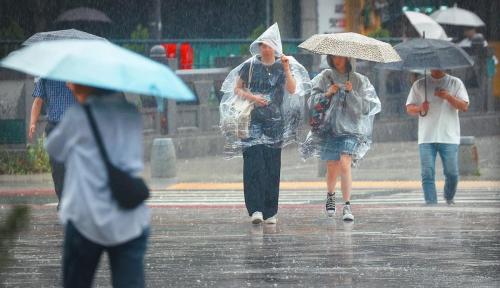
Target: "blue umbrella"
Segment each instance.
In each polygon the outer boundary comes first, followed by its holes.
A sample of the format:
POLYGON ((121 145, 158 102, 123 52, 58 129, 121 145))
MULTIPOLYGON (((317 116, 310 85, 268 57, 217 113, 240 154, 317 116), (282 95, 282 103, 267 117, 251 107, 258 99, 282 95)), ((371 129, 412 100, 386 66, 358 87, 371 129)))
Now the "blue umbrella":
POLYGON ((0 62, 0 66, 16 70, 44 78, 81 84, 101 88, 162 97, 183 101, 195 100, 195 96, 179 77, 167 67, 138 54, 105 41, 95 40, 62 40, 58 41, 39 42, 14 52, 0 62))

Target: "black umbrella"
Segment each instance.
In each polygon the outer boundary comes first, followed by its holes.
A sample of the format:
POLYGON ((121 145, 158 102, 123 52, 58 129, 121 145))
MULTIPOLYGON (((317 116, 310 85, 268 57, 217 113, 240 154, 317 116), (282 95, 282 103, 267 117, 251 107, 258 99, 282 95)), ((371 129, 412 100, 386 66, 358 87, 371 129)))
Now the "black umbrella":
POLYGON ((96 9, 84 7, 78 7, 80 8, 71 9, 66 11, 59 15, 55 22, 69 22, 78 21, 93 22, 97 22, 112 23, 111 19, 103 12, 96 9))
MULTIPOLYGON (((426 77, 426 72, 428 69, 433 70, 442 70, 469 67, 475 63, 470 56, 461 48, 455 44, 444 40, 417 38, 399 44, 393 47, 400 56, 402 60, 401 62, 388 63, 384 64, 378 64, 375 68, 394 70, 424 70, 424 77, 426 77)), ((427 91, 425 91, 425 100, 427 103, 427 91)), ((428 113, 425 113, 420 116, 424 116, 428 113)), ((426 80, 424 82, 426 85, 426 80)))
POLYGON ((423 69, 442 70, 460 68, 472 66, 474 62, 470 56, 461 48, 454 43, 443 40, 431 39, 417 38, 399 44, 394 47, 403 61, 384 64, 379 64, 379 68, 395 70, 416 70, 423 69))
POLYGON ((106 39, 86 32, 74 29, 69 29, 65 30, 61 30, 42 32, 37 33, 33 35, 25 41, 22 45, 30 45, 42 41, 60 40, 71 39, 75 39, 96 40, 100 40, 107 41, 106 39))

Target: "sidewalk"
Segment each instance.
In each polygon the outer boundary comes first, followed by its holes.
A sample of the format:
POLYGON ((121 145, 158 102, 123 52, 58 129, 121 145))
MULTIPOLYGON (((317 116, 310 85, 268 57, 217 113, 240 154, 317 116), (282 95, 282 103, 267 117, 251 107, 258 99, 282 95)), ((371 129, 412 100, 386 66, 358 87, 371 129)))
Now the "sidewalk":
MULTIPOLYGON (((359 163, 358 167, 352 170, 354 181, 420 181, 420 168, 418 146, 416 142, 387 142, 385 143, 375 143, 364 159, 359 163)), ((177 163, 177 182, 241 182, 243 171, 242 158, 227 160, 220 156, 189 159, 179 159, 177 163)), ((475 138, 479 153, 480 176, 472 176, 462 177, 462 180, 480 181, 489 180, 500 181, 500 136, 475 138)), ((318 177, 318 159, 301 160, 296 146, 290 146, 283 150, 282 157, 282 169, 281 177, 282 181, 322 181, 324 177, 318 177)), ((436 174, 437 180, 443 180, 441 161, 438 156, 436 168, 436 174)))
MULTIPOLYGON (((358 167, 352 170, 354 183, 366 181, 401 181, 406 182, 411 181, 412 185, 419 185, 420 177, 418 146, 416 142, 389 142, 385 143, 375 143, 365 158, 360 162, 358 167)), ((241 183, 243 171, 242 157, 229 160, 225 160, 222 155, 177 160, 177 179, 151 179, 148 162, 145 166, 144 176, 153 189, 166 189, 166 187, 176 183, 190 183, 194 182, 211 183, 241 183)), ((282 157, 282 182, 323 182, 323 177, 318 177, 318 159, 301 160, 296 146, 290 146, 283 150, 282 157)), ((461 181, 500 181, 500 136, 475 138, 479 153, 480 176, 471 176, 461 177, 461 181)), ((53 188, 51 176, 47 174, 26 175, 0 175, 0 190, 12 189, 49 190, 53 188)), ((443 180, 441 162, 438 156, 436 171, 436 177, 439 182, 443 180)))

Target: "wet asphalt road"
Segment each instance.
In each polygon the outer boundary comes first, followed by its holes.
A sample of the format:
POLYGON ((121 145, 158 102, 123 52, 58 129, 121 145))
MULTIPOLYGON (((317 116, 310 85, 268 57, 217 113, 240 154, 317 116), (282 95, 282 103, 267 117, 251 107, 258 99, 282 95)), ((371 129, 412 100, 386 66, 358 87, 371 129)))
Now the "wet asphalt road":
MULTIPOLYGON (((241 191, 230 191, 206 205, 200 205, 189 201, 200 195, 195 192, 184 191, 186 201, 169 202, 168 197, 153 201, 152 231, 146 261, 147 287, 500 287, 500 188, 482 188, 462 190, 457 193, 457 206, 425 206, 421 204, 421 192, 413 190, 366 192, 353 202, 354 222, 345 223, 337 215, 334 219, 324 216, 321 191, 303 192, 321 195, 305 203, 300 193, 283 191, 280 198, 285 199, 279 211, 278 225, 251 225, 240 200, 241 191), (227 196, 235 194, 235 199, 227 202, 227 196)), ((60 282, 60 270, 62 227, 58 224, 53 205, 32 205, 33 218, 29 229, 20 236, 12 250, 14 260, 6 271, 0 274, 4 287, 58 287, 60 282)), ((109 270, 104 256, 95 279, 96 287, 109 287, 109 270)), ((21 204, 25 198, 11 197, 8 201, 3 198, 0 213, 5 214, 13 200, 21 204)), ((52 202, 53 198, 39 198, 39 203, 52 202)))

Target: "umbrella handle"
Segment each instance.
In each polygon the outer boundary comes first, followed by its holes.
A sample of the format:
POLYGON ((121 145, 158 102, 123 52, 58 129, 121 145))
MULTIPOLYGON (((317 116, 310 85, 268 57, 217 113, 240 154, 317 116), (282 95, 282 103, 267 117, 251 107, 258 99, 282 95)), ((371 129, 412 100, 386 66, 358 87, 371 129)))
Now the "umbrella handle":
MULTIPOLYGON (((421 117, 425 117, 428 113, 428 111, 420 111, 419 114, 421 117)), ((427 98, 424 103, 428 103, 427 98)))

